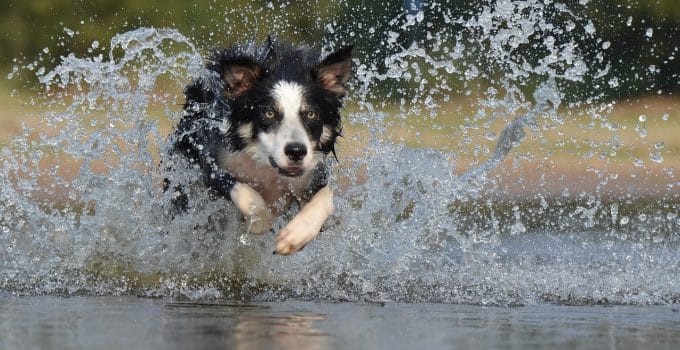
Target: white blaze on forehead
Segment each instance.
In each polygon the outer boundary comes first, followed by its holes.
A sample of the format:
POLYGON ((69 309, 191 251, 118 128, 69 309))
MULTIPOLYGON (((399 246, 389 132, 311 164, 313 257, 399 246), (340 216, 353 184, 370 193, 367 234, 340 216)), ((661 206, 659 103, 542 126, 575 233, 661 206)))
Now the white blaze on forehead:
POLYGON ((273 96, 285 118, 288 117, 299 116, 300 110, 302 109, 304 101, 304 91, 303 87, 296 83, 287 81, 279 81, 274 87, 273 92, 273 96))
POLYGON ((302 143, 310 149, 311 141, 309 137, 300 117, 301 111, 305 109, 304 88, 300 85, 296 83, 287 81, 280 81, 275 85, 272 93, 280 114, 282 115, 282 121, 276 133, 280 143, 302 143))

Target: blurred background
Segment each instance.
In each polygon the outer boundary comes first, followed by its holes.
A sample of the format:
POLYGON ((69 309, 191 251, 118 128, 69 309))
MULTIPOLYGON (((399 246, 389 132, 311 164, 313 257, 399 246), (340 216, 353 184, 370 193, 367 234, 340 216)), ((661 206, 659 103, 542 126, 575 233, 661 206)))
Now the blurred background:
MULTIPOLYGON (((271 32, 284 39, 311 44, 318 44, 330 39, 329 35, 353 42, 361 53, 374 53, 384 39, 383 32, 395 30, 391 21, 418 6, 424 11, 428 22, 421 32, 414 30, 398 38, 407 47, 407 42, 447 24, 441 14, 449 11, 456 14, 475 14, 485 1, 438 1, 438 8, 431 8, 421 2, 412 0, 371 2, 351 0, 338 2, 332 1, 225 1, 201 0, 190 3, 178 0, 158 1, 111 0, 85 1, 47 0, 20 1, 7 0, 0 3, 0 69, 7 75, 14 67, 34 63, 49 69, 59 62, 59 57, 72 53, 81 56, 106 49, 106 45, 112 36, 139 27, 176 28, 203 49, 226 46, 247 39, 262 39, 271 32), (341 33, 327 33, 330 24, 335 28, 340 28, 341 33), (101 44, 93 49, 92 44, 95 40, 101 44)), ((612 63, 612 73, 627 83, 606 91, 608 95, 619 98, 634 95, 669 93, 680 88, 680 60, 674 58, 680 46, 680 2, 673 0, 639 1, 624 0, 580 1, 588 4, 584 20, 591 20, 597 32, 597 41, 612 43, 607 52, 612 63), (659 73, 647 71, 650 66, 655 66, 659 73)), ((27 81, 11 81, 10 87, 25 87, 33 81, 27 77, 27 81)), ((585 47, 595 43, 581 42, 585 47)))
MULTIPOLYGON (((54 68, 65 56, 116 58, 117 51, 109 52, 109 41, 117 34, 141 27, 175 28, 190 39, 200 52, 246 40, 263 40, 270 32, 280 38, 326 50, 351 43, 355 45, 357 59, 378 72, 389 70, 387 56, 409 47, 414 41, 424 50, 438 50, 461 39, 439 42, 431 38, 431 33, 441 32, 441 28, 460 25, 450 23, 451 17, 473 18, 488 1, 440 1, 432 3, 413 0, 397 1, 223 1, 201 0, 190 3, 178 0, 156 1, 114 0, 84 1, 48 0, 19 1, 7 0, 0 4, 0 141, 5 145, 11 137, 20 133, 21 122, 38 125, 42 104, 33 102, 32 97, 45 93, 37 77, 54 68), (426 19, 413 25, 408 24, 420 11, 426 19)), ((589 169, 605 165, 648 176, 648 184, 661 183, 662 171, 679 166, 680 145, 678 113, 680 101, 676 96, 680 89, 680 2, 673 0, 642 1, 624 0, 594 1, 565 1, 581 5, 572 18, 563 18, 559 2, 547 1, 545 17, 551 21, 577 21, 573 25, 593 35, 582 35, 583 31, 565 32, 558 41, 573 41, 591 70, 600 69, 613 78, 606 83, 596 82, 590 77, 561 86, 567 122, 557 131, 548 131, 523 143, 516 153, 521 158, 539 149, 555 160, 556 172, 575 173, 571 181, 580 183, 589 169), (620 141, 631 146, 598 158, 606 142, 589 114, 571 113, 594 101, 614 101, 608 108, 608 120, 620 126, 620 141), (664 156, 662 164, 653 159, 657 155, 664 156), (661 142, 660 153, 651 152, 661 142)), ((420 79, 438 80, 430 71, 419 72, 419 79, 394 79, 375 85, 362 98, 393 117, 386 120, 388 139, 415 147, 429 147, 454 153, 459 174, 481 162, 488 156, 504 123, 490 127, 490 133, 461 142, 453 130, 461 130, 475 113, 497 74, 498 67, 483 64, 484 50, 478 50, 455 63, 462 67, 479 63, 478 79, 449 79, 445 90, 432 95, 438 107, 426 118, 412 118, 420 113, 426 114, 420 79)), ((177 105, 170 108, 180 110, 182 81, 171 84, 157 84, 158 94, 177 95, 177 105)), ((366 129, 349 122, 346 130, 350 144, 361 139, 366 129)), ((540 56, 545 46, 528 43, 522 49, 522 57, 540 56)), ((529 77, 517 85, 529 95, 536 89, 536 79, 529 77)), ((170 133, 172 120, 159 111, 160 127, 170 133)), ((349 113, 366 107, 350 101, 349 113)), ((532 175, 531 165, 521 169, 525 177, 532 175)), ((517 167, 503 167, 506 172, 517 167)))

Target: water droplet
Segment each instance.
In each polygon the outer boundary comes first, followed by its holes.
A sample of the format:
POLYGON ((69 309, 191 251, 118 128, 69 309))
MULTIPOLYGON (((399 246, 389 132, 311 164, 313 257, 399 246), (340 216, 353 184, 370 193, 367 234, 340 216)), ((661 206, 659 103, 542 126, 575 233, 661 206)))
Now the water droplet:
POLYGON ((644 115, 640 115, 638 119, 639 119, 639 121, 644 123, 647 119, 647 116, 643 114, 644 115))
POLYGON ((633 160, 633 164, 638 167, 644 167, 644 162, 642 160, 635 158, 633 160))
POLYGON ((594 26, 593 22, 589 20, 587 24, 584 28, 585 32, 592 35, 593 34, 596 32, 595 26, 594 26))
POLYGON ((664 159, 660 152, 651 152, 649 158, 650 160, 657 163, 661 163, 665 160, 664 159))
POLYGON ((619 86, 619 81, 617 77, 613 77, 608 81, 608 85, 613 88, 615 88, 619 86))
POLYGON ((424 11, 420 10, 422 11, 419 11, 416 15, 416 21, 420 23, 421 22, 423 21, 424 17, 424 11))
POLYGON ((496 139, 497 138, 497 134, 491 131, 489 131, 485 133, 484 136, 487 140, 492 141, 496 139))
POLYGON ((654 146, 656 149, 660 149, 664 148, 665 144, 663 141, 660 141, 656 142, 654 146))
POLYGON ((627 225, 629 221, 629 220, 628 216, 622 216, 620 220, 620 224, 623 225, 627 225))
POLYGON ((651 38, 653 35, 653 28, 647 28, 646 33, 645 31, 645 36, 651 38))

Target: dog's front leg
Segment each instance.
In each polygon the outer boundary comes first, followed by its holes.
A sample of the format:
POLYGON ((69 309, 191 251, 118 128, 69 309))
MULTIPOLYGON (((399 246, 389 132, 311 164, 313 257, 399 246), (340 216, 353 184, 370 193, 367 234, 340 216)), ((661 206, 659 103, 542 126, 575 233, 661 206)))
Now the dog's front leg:
POLYGON ((273 218, 270 210, 261 195, 251 187, 236 181, 229 192, 230 198, 242 214, 246 221, 247 229, 249 233, 258 234, 262 234, 270 230, 272 226, 273 218))
POLYGON ((255 234, 263 234, 271 229, 273 221, 272 213, 261 195, 251 187, 238 181, 228 173, 220 170, 214 165, 210 165, 209 169, 206 173, 206 180, 210 186, 216 190, 221 194, 229 197, 245 219, 247 227, 247 232, 255 234))
POLYGON ((325 186, 318 191, 300 211, 280 232, 277 238, 275 254, 288 255, 303 249, 306 244, 317 236, 322 226, 326 220, 333 212, 333 194, 332 190, 329 186, 325 186))

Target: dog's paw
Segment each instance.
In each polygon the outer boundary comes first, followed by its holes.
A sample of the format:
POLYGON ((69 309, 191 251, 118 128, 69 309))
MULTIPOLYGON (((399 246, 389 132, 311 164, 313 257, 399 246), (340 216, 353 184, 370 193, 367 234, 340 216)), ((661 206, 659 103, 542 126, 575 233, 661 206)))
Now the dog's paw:
POLYGON ((318 235, 325 221, 333 213, 332 190, 327 186, 317 192, 310 201, 302 209, 279 233, 276 240, 276 248, 274 253, 284 255, 288 255, 294 253, 303 249, 306 244, 318 235))
POLYGON ((317 236, 320 230, 321 226, 317 220, 313 219, 310 220, 303 215, 298 215, 291 220, 279 233, 276 239, 276 243, 275 254, 288 255, 302 250, 306 244, 317 236))

